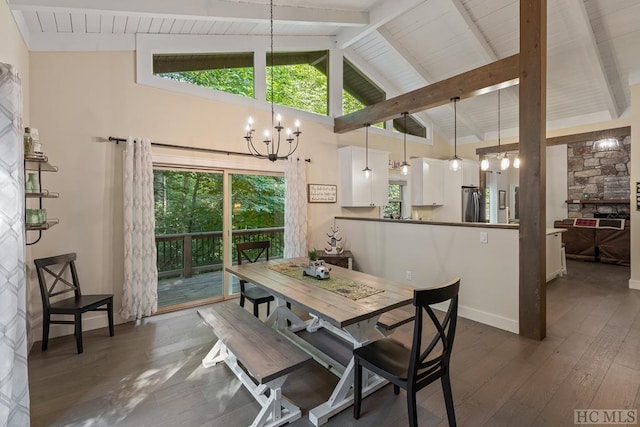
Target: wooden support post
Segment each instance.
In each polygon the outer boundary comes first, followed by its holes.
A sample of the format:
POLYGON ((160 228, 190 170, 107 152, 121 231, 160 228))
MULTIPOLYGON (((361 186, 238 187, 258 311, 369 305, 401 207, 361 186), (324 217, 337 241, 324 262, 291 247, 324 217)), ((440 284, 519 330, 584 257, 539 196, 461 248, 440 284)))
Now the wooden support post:
POLYGON ((520 172, 520 189, 519 272, 519 327, 520 335, 541 341, 546 335, 546 285, 545 281, 546 261, 545 231, 546 225, 546 79, 547 33, 547 0, 520 0, 520 46, 519 69, 519 131, 521 167, 520 172))

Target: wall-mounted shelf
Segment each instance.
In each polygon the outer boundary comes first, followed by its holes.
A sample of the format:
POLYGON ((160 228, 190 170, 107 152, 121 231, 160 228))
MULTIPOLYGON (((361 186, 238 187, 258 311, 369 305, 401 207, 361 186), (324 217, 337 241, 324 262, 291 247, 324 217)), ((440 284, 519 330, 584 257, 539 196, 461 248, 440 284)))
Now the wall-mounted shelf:
POLYGON ((48 219, 47 222, 40 225, 26 225, 26 230, 29 231, 39 231, 46 230, 59 223, 59 219, 48 219))
POLYGON ((51 192, 47 190, 43 190, 39 192, 31 192, 25 193, 25 197, 28 198, 57 198, 59 197, 59 193, 53 192, 51 192))
POLYGON ((40 157, 25 156, 25 170, 42 172, 46 171, 47 172, 57 172, 59 168, 48 163, 48 159, 46 156, 40 157))
MULTIPOLYGON (((25 207, 27 199, 37 199, 39 209, 43 209, 42 199, 50 199, 59 197, 59 193, 49 191, 42 188, 42 172, 58 172, 58 167, 49 164, 47 157, 43 155, 39 156, 26 155, 24 161, 24 167, 25 171, 33 171, 37 172, 38 187, 39 191, 35 192, 31 191, 25 193, 25 207)), ((45 222, 37 225, 33 224, 28 224, 25 217, 25 231, 37 232, 37 238, 31 242, 26 238, 26 245, 32 245, 40 241, 42 235, 42 231, 46 230, 59 223, 59 219, 49 219, 45 222)))
POLYGON ((572 200, 566 200, 565 203, 570 204, 602 204, 600 205, 607 204, 630 204, 630 199, 574 199, 572 200))

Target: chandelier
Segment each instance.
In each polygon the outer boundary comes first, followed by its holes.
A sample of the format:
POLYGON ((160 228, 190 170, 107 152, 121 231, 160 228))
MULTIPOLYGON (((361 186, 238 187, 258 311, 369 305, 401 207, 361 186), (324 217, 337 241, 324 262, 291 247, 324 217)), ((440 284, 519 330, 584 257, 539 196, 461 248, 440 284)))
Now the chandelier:
POLYGON ((295 152, 298 146, 298 139, 301 134, 299 121, 294 122, 295 130, 287 129, 281 124, 282 118, 280 114, 275 115, 274 108, 274 95, 273 90, 274 74, 273 57, 274 53, 273 42, 274 38, 273 33, 273 0, 270 0, 270 49, 269 60, 271 81, 270 82, 271 112, 271 122, 274 132, 268 130, 264 130, 262 142, 264 145, 264 149, 259 149, 259 143, 257 143, 258 147, 254 144, 253 135, 255 131, 253 127, 253 120, 250 116, 245 129, 246 133, 244 137, 247 142, 247 147, 250 154, 261 159, 268 159, 273 162, 286 159, 295 152), (284 140, 288 145, 288 152, 285 154, 280 154, 280 149, 283 130, 286 134, 284 140), (295 146, 293 143, 295 139, 295 146))

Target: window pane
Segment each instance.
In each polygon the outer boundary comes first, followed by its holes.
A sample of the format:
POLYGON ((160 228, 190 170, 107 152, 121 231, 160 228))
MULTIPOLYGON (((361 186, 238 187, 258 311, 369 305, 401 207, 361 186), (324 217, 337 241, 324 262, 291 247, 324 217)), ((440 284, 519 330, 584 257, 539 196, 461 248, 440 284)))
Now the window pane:
POLYGON ((384 208, 384 217, 389 218, 402 218, 402 186, 399 184, 389 184, 388 189, 388 198, 389 202, 384 208))
POLYGON ((222 53, 220 54, 194 54, 154 55, 153 62, 154 74, 166 78, 199 86, 248 97, 254 97, 254 80, 253 53, 222 53))
MULTIPOLYGON (((270 259, 283 257, 284 247, 284 194, 285 188, 283 176, 240 174, 231 174, 232 206, 232 263, 237 263, 237 256, 234 245, 239 242, 269 241, 271 245, 269 251, 270 259)), ((237 278, 231 274, 230 279, 230 294, 239 293, 239 284, 237 278)))
POLYGON ((266 98, 270 103, 273 93, 273 99, 276 104, 324 115, 328 115, 328 80, 327 73, 328 52, 298 52, 274 53, 272 60, 267 52, 267 91, 266 98), (271 74, 271 65, 273 60, 273 82, 271 74))
POLYGON ((223 217, 223 182, 221 173, 190 172, 169 170, 154 170, 154 206, 156 225, 156 238, 157 264, 159 276, 158 291, 158 306, 163 307, 191 302, 223 295, 223 217))
MULTIPOLYGON (((343 64, 343 114, 348 114, 359 110, 367 106, 386 100, 386 93, 375 84, 358 69, 345 58, 343 64)), ((385 121, 380 123, 372 124, 372 126, 384 129, 386 125, 385 121)))
MULTIPOLYGON (((426 138, 426 127, 420 123, 410 115, 408 115, 407 120, 406 133, 410 135, 426 138)), ((405 132, 404 125, 404 118, 398 118, 393 120, 393 126, 396 131, 403 133, 405 132)))

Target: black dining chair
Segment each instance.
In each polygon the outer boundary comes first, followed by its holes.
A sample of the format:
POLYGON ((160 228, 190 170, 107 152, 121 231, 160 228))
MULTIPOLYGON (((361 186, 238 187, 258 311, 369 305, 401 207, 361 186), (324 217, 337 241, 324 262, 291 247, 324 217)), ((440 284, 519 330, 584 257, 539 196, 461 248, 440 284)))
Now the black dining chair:
POLYGON ((434 288, 414 290, 413 304, 415 308, 415 315, 412 345, 409 349, 391 338, 385 338, 372 342, 354 350, 354 416, 357 420, 360 416, 362 395, 362 367, 392 382, 395 395, 399 393, 399 389, 403 388, 407 393, 409 425, 413 427, 417 426, 416 393, 437 379, 441 379, 449 425, 456 427, 456 423, 450 378, 450 358, 456 330, 458 302, 458 295, 460 279, 456 278, 450 282, 434 288), (432 339, 423 341, 423 312, 426 312, 435 329, 432 339), (430 305, 449 301, 448 309, 440 321, 430 305))
MULTIPOLYGON (((245 300, 250 301, 253 305, 253 312, 254 316, 259 317, 258 309, 260 304, 267 303, 267 317, 270 313, 270 302, 274 301, 274 297, 266 291, 241 279, 240 280, 240 306, 244 308, 245 300)), ((269 255, 270 241, 259 241, 257 242, 241 242, 236 244, 237 260, 237 264, 241 265, 244 260, 253 263, 259 261, 264 255, 264 260, 269 261, 269 255)))
POLYGON ((110 336, 114 336, 113 311, 113 294, 104 294, 82 295, 75 264, 76 256, 75 252, 61 255, 38 259, 34 260, 42 298, 43 312, 43 326, 42 351, 47 350, 50 324, 73 324, 75 328, 75 335, 78 354, 83 353, 82 328, 82 314, 89 311, 107 311, 110 336), (74 320, 52 320, 51 315, 74 315, 74 320), (61 299, 55 297, 72 292, 74 296, 61 299), (52 267, 58 265, 62 265, 56 273, 52 267), (71 277, 71 281, 68 280, 68 273, 71 277))

